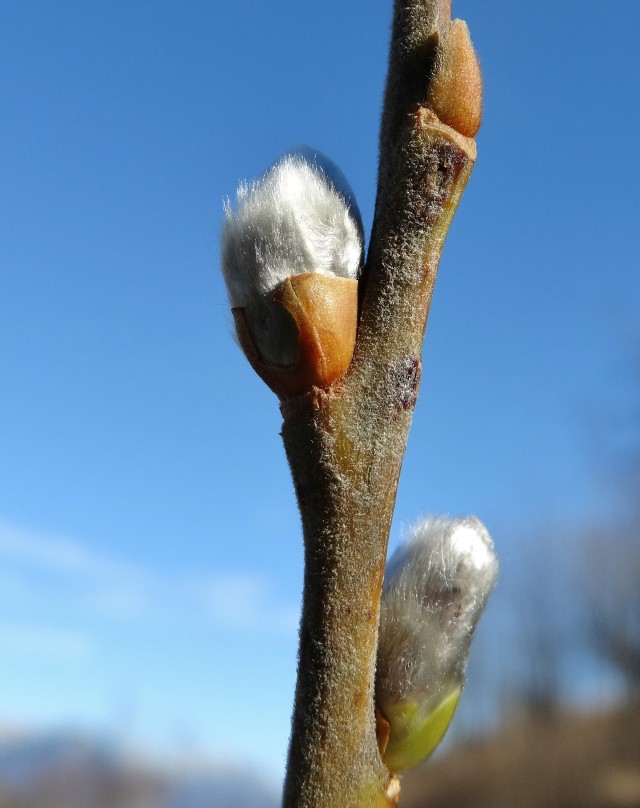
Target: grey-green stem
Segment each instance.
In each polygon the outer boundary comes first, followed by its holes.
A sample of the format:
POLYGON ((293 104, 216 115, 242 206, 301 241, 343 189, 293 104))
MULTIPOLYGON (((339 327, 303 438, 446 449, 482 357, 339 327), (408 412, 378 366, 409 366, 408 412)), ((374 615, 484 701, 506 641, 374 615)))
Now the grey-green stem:
POLYGON ((475 159, 475 143, 443 125, 424 105, 438 41, 438 13, 447 3, 397 1, 381 139, 380 174, 374 228, 365 272, 355 354, 347 376, 327 390, 319 390, 282 402, 283 437, 301 512, 305 545, 305 574, 297 688, 283 804, 285 808, 357 808, 395 805, 396 796, 390 796, 391 777, 380 758, 376 741, 373 694, 380 595, 397 484, 420 381, 422 342, 439 259, 445 236, 475 159))

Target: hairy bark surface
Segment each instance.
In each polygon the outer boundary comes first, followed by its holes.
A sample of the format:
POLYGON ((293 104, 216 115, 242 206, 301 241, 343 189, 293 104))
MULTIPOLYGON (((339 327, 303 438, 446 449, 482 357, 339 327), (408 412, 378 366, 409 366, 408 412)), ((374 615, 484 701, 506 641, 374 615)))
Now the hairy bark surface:
POLYGON ((301 624, 298 679, 284 798, 284 808, 353 808, 396 805, 398 788, 379 757, 374 712, 374 676, 379 608, 388 538, 399 475, 420 382, 422 343, 441 250, 450 223, 473 166, 476 152, 474 141, 445 124, 428 106, 429 88, 442 56, 442 38, 452 25, 447 0, 396 0, 389 71, 382 124, 378 195, 371 244, 363 277, 355 354, 347 375, 328 389, 318 389, 282 402, 284 441, 302 517, 305 545, 304 605, 301 624))

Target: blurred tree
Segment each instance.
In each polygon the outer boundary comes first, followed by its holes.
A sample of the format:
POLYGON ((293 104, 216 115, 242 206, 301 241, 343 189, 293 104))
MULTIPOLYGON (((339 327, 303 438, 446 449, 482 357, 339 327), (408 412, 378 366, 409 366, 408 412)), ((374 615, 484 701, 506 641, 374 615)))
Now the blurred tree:
POLYGON ((640 526, 636 523, 613 530, 607 533, 603 532, 591 539, 589 577, 587 588, 587 599, 590 618, 590 634, 594 649, 601 657, 616 668, 623 678, 631 695, 640 698, 640 526))
POLYGON ((508 690, 505 694, 507 708, 533 717, 550 718, 561 710, 563 701, 569 688, 571 662, 580 651, 580 645, 585 633, 584 613, 579 605, 573 569, 575 565, 574 550, 563 527, 541 523, 522 537, 519 561, 521 567, 513 578, 515 585, 510 594, 514 640, 511 644, 512 666, 511 678, 505 684, 508 690))
POLYGON ((588 538, 586 587, 591 639, 595 651, 618 670, 632 695, 640 699, 640 399, 638 381, 640 377, 640 339, 636 339, 626 368, 622 410, 608 420, 605 438, 606 465, 610 468, 609 477, 614 486, 616 508, 619 514, 608 526, 596 528, 588 538))

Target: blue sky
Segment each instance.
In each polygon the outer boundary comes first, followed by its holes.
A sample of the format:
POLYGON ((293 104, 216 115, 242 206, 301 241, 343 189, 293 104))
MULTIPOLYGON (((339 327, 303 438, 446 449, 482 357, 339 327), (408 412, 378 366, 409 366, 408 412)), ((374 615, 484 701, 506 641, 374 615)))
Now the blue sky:
MULTIPOLYGON (((278 403, 252 372, 234 344, 217 254, 222 199, 289 148, 305 143, 328 153, 349 177, 369 229, 375 193, 378 124, 391 13, 390 0, 221 4, 196 0, 149 3, 9 0, 0 5, 0 61, 3 120, 0 132, 0 370, 0 722, 43 726, 66 722, 112 730, 159 750, 189 748, 252 764, 277 779, 283 767, 295 674, 296 626, 302 575, 302 550, 294 499, 280 441, 278 403)), ((605 16, 595 0, 521 3, 458 1, 453 12, 469 22, 485 74, 486 104, 477 165, 446 244, 427 334, 422 388, 400 488, 391 545, 398 543, 403 526, 425 512, 478 513, 496 537, 507 585, 523 528, 539 520, 588 521, 612 507, 599 478, 595 435, 599 413, 621 404, 628 386, 624 359, 638 332, 637 209, 638 163, 633 152, 638 116, 640 6, 624 0, 605 16)))

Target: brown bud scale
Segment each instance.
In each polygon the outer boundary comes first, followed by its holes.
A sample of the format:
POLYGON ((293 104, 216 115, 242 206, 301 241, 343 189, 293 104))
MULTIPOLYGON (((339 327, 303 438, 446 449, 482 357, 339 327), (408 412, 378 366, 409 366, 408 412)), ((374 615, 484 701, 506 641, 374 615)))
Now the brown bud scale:
POLYGON ((282 367, 267 363, 261 355, 259 347, 253 337, 243 309, 232 309, 239 342, 252 367, 271 389, 282 398, 308 393, 314 387, 327 388, 345 374, 350 365, 354 350, 357 326, 358 298, 358 280, 313 273, 290 276, 277 288, 272 297, 274 303, 283 307, 296 326, 298 341, 298 357, 291 366, 282 367))
POLYGON ((482 109, 482 79, 478 60, 472 44, 466 22, 454 19, 441 40, 435 71, 428 94, 427 104, 441 121, 467 137, 475 137, 480 126, 482 109))

